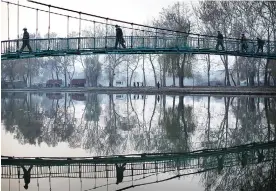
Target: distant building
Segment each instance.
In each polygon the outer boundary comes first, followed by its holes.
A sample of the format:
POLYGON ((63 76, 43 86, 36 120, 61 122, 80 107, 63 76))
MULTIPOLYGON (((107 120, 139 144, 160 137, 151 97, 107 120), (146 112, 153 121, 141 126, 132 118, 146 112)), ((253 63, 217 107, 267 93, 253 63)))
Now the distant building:
POLYGON ((46 87, 61 87, 62 83, 62 80, 60 79, 56 80, 52 79, 50 81, 49 79, 46 83, 46 87))
POLYGON ((85 101, 86 99, 86 97, 84 93, 72 93, 74 94, 70 94, 72 100, 81 101, 85 101))
POLYGON ((61 97, 63 97, 61 93, 46 93, 46 97, 52 100, 58 100, 63 98, 61 97))
POLYGON ((70 87, 85 87, 86 83, 86 79, 72 79, 70 83, 70 87))
POLYGON ((20 80, 8 81, 3 81, 2 79, 1 83, 1 87, 4 88, 23 88, 27 87, 27 85, 24 81, 20 80))

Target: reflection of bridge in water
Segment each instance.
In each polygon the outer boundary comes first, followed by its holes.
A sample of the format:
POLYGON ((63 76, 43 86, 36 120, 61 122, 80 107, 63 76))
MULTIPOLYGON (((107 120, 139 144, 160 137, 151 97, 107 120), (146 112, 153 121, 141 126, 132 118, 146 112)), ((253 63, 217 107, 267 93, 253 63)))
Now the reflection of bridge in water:
POLYGON ((116 178, 117 173, 115 164, 121 164, 126 163, 123 177, 129 177, 142 176, 143 179, 149 175, 170 172, 174 172, 180 176, 180 171, 187 170, 193 174, 215 169, 219 171, 225 168, 236 166, 240 166, 241 168, 247 165, 253 165, 258 163, 271 161, 275 157, 275 153, 276 142, 269 142, 267 143, 257 143, 226 148, 213 150, 203 150, 184 153, 170 153, 148 154, 135 155, 115 156, 102 157, 84 158, 14 158, 3 156, 1 160, 2 164, 1 166, 2 170, 1 177, 4 179, 21 179, 23 172, 21 165, 27 166, 32 165, 31 176, 33 178, 91 178, 116 178))

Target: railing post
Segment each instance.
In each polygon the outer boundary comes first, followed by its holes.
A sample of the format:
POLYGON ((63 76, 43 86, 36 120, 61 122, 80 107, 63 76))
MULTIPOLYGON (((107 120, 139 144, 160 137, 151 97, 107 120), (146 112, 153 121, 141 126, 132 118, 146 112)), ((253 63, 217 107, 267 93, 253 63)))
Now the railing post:
POLYGON ((142 44, 143 48, 145 47, 145 31, 143 30, 142 44))
POLYGON ((156 28, 155 37, 155 48, 157 48, 157 30, 156 28))
POLYGON ((19 51, 19 0, 17 2, 17 51, 19 51))
POLYGON ((105 49, 107 49, 107 31, 108 27, 107 26, 108 18, 106 18, 106 29, 105 42, 105 49))
POLYGON ((48 30, 48 50, 50 50, 50 9, 51 5, 47 6, 49 7, 49 17, 48 30))
POLYGON ((78 51, 80 51, 80 43, 81 29, 81 12, 79 12, 79 32, 78 45, 78 51))
POLYGON ((95 40, 96 42, 95 33, 95 21, 93 21, 94 23, 94 51, 96 48, 95 44, 96 46, 95 40))
MULTIPOLYGON (((38 29, 38 9, 36 9, 36 34, 35 47, 35 52, 37 52, 37 43, 38 29)), ((19 38, 18 37, 18 39, 19 39, 19 38)))
POLYGON ((270 54, 270 41, 268 39, 267 48, 267 54, 270 54))
POLYGON ((68 14, 67 19, 67 41, 66 39, 67 43, 67 50, 68 52, 70 48, 69 43, 69 17, 70 17, 68 14))
POLYGON ((7 2, 7 7, 8 21, 8 54, 10 51, 10 37, 9 24, 9 3, 11 2, 7 2))

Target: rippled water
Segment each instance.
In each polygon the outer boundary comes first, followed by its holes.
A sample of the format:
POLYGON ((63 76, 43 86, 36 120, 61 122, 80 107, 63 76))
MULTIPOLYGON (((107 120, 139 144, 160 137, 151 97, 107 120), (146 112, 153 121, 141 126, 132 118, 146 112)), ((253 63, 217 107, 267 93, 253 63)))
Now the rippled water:
MULTIPOLYGON (((276 97, 268 97, 244 96, 237 97, 223 96, 190 96, 152 95, 101 94, 43 93, 39 94, 29 93, 12 93, 2 92, 1 108, 2 156, 31 157, 81 157, 126 154, 181 152, 189 152, 201 149, 216 149, 236 146, 259 142, 275 141, 276 121, 276 97)), ((264 183, 259 171, 266 172, 265 176, 269 175, 269 169, 275 168, 275 149, 268 151, 270 161, 255 165, 253 159, 249 159, 253 165, 249 165, 244 168, 233 165, 224 169, 223 174, 218 174, 217 170, 211 170, 207 172, 184 176, 172 180, 131 188, 131 190, 181 190, 185 189, 190 190, 238 190, 242 187, 252 191, 255 186, 252 181, 264 183)), ((29 190, 85 190, 95 188, 95 190, 114 190, 147 182, 153 182, 175 176, 179 173, 187 174, 187 170, 172 172, 166 172, 167 165, 162 172, 156 171, 151 176, 142 178, 134 181, 133 176, 125 177, 121 184, 115 185, 116 178, 50 178, 33 178, 29 186, 29 190)), ((3 178, 3 166, 2 169, 2 190, 14 190, 23 189, 24 180, 3 178)), ((235 161, 239 156, 230 158, 235 161)), ((138 175, 134 179, 139 179, 138 175)))

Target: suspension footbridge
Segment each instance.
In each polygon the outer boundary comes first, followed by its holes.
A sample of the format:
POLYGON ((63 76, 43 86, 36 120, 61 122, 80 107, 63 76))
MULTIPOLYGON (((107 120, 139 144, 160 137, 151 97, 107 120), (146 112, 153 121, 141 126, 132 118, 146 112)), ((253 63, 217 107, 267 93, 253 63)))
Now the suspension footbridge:
POLYGON ((7 9, 8 27, 8 40, 1 40, 1 60, 8 60, 30 58, 56 56, 100 54, 201 54, 224 55, 274 59, 276 58, 276 43, 272 41, 266 41, 263 47, 263 51, 259 53, 257 40, 247 39, 247 49, 243 51, 240 39, 230 38, 223 38, 224 49, 220 50, 216 49, 217 42, 217 38, 214 36, 191 33, 143 25, 104 17, 81 12, 32 1, 31 2, 39 4, 48 8, 48 10, 35 8, 6 1, 2 1, 2 4, 6 4, 7 9), (9 10, 10 6, 17 6, 19 16, 19 8, 22 7, 33 10, 36 16, 36 33, 35 38, 29 39, 29 43, 33 51, 25 51, 21 52, 20 48, 23 44, 23 40, 19 38, 19 23, 17 26, 17 39, 10 39, 9 19, 10 15, 9 10), (51 15, 57 15, 67 19, 67 37, 56 37, 52 38, 50 35, 51 23, 51 15), (48 37, 44 38, 38 37, 39 29, 38 25, 40 12, 45 12, 49 14, 48 25, 48 37), (127 35, 124 36, 126 48, 115 48, 115 44, 116 40, 114 27, 116 23, 123 24, 121 27, 127 35), (79 30, 76 36, 69 36, 69 28, 70 18, 79 19, 79 30), (90 22, 92 30, 90 36, 82 36, 81 29, 81 24, 83 21, 90 22), (50 10, 54 8, 67 11, 68 15, 58 13, 50 10), (82 18, 83 15, 88 16, 93 19, 86 19, 82 18), (78 13, 79 17, 70 16, 73 13, 78 13), (95 28, 103 28, 100 31, 95 28), (91 20, 96 18, 98 21, 91 20))

